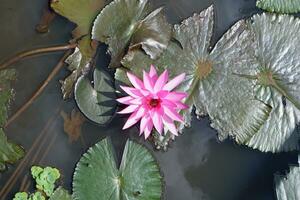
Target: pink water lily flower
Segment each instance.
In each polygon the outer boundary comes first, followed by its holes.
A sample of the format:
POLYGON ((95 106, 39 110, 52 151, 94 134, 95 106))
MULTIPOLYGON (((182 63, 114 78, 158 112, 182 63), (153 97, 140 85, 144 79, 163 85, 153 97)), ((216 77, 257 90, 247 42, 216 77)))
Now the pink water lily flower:
POLYGON ((163 130, 168 131, 177 136, 178 135, 176 125, 175 127, 174 121, 183 122, 183 118, 179 115, 179 111, 188 107, 181 101, 188 95, 183 92, 177 92, 171 91, 175 88, 184 80, 186 74, 180 74, 170 81, 168 83, 168 72, 166 69, 159 77, 155 68, 152 64, 149 73, 143 71, 143 81, 131 73, 126 73, 133 87, 120 86, 129 96, 127 96, 117 99, 117 101, 128 106, 123 110, 117 113, 122 114, 127 114, 132 113, 123 128, 123 130, 132 126, 140 120, 140 135, 144 133, 145 139, 147 139, 151 133, 153 126, 162 135, 163 130))

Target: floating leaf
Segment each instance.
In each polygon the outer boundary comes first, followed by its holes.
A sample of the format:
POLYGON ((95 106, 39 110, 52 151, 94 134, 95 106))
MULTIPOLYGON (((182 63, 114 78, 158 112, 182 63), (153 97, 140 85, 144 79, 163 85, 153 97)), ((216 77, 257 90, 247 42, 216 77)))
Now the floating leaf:
POLYGON ((49 199, 50 200, 72 200, 72 198, 68 191, 62 188, 63 187, 58 187, 49 199))
POLYGON ((149 151, 144 147, 132 141, 127 141, 123 154, 123 156, 119 170, 117 168, 111 142, 106 138, 94 146, 90 148, 86 154, 81 158, 75 170, 73 185, 73 198, 76 200, 93 200, 104 199, 121 200, 125 199, 136 200, 160 200, 162 195, 162 178, 157 163, 149 151))
POLYGON ((42 194, 41 192, 35 192, 35 193, 30 195, 28 199, 29 200, 46 200, 46 199, 42 194))
POLYGON ((71 21, 77 24, 77 28, 73 31, 74 38, 78 38, 82 36, 90 34, 92 24, 97 15, 107 3, 107 0, 52 0, 51 3, 51 7, 59 14, 67 18, 71 21))
POLYGON ((73 94, 74 86, 80 76, 86 74, 90 71, 91 67, 91 63, 93 59, 94 55, 96 51, 91 45, 91 41, 89 37, 87 36, 86 36, 80 40, 78 46, 75 50, 73 54, 68 57, 65 62, 69 65, 68 69, 72 72, 64 81, 61 81, 62 86, 61 89, 63 94, 63 98, 66 99, 70 98, 73 94))
MULTIPOLYGON (((218 42, 211 52, 209 52, 213 26, 213 18, 214 18, 213 5, 199 14, 195 14, 194 16, 183 21, 181 25, 175 25, 174 37, 181 44, 171 43, 168 48, 158 60, 150 60, 140 51, 130 52, 124 59, 122 63, 136 74, 141 75, 141 66, 147 67, 150 63, 163 68, 167 68, 173 76, 186 72, 186 79, 177 90, 187 92, 189 95, 185 102, 191 108, 182 113, 185 120, 185 124, 180 124, 179 128, 182 129, 185 125, 190 126, 191 120, 191 112, 194 105, 198 116, 208 114, 212 120, 212 126, 218 130, 220 139, 225 139, 229 134, 239 143, 244 143, 256 133, 266 120, 271 110, 270 106, 254 98, 253 92, 249 81, 234 75, 238 70, 253 63, 253 57, 247 53, 253 48, 253 41, 249 40, 250 34, 247 30, 246 22, 242 20, 236 23, 218 42)), ((122 81, 126 82, 124 70, 118 69, 116 73, 116 79, 122 81)))
POLYGON ((300 0, 258 0, 256 4, 259 8, 266 10, 270 12, 283 13, 296 13, 300 11, 300 0))
POLYGON ((44 192, 48 197, 52 195, 54 191, 55 186, 55 182, 60 178, 60 171, 55 168, 48 167, 42 168, 38 166, 33 166, 31 169, 31 173, 36 182, 36 188, 44 192))
POLYGON ((280 16, 268 14, 255 15, 249 23, 254 36, 255 49, 255 62, 249 66, 252 70, 250 71, 245 68, 241 69, 239 73, 246 75, 245 77, 251 82, 257 99, 269 105, 273 108, 268 119, 255 135, 246 144, 252 147, 257 148, 262 151, 270 151, 275 152, 299 149, 299 129, 298 125, 300 121, 300 95, 299 91, 300 85, 300 53, 299 49, 300 43, 299 35, 300 29, 300 20, 290 16, 284 15, 280 16), (285 30, 283 35, 282 30, 285 30))
POLYGON ((298 166, 294 166, 290 167, 290 172, 286 175, 284 175, 276 174, 274 178, 276 191, 277 200, 299 200, 300 198, 300 189, 299 191, 300 185, 300 167, 298 166))
POLYGON ((157 58, 166 47, 171 37, 171 27, 167 22, 165 17, 162 13, 162 7, 150 13, 150 6, 148 0, 115 0, 101 11, 94 23, 92 34, 92 38, 105 43, 109 45, 109 51, 111 55, 111 60, 110 67, 117 67, 120 65, 120 61, 125 54, 126 49, 129 47, 129 49, 140 47, 152 58, 157 58))
POLYGON ((114 111, 116 106, 115 95, 115 91, 113 87, 112 78, 106 72, 95 69, 94 74, 93 86, 90 81, 87 77, 83 76, 77 81, 75 88, 75 98, 79 108, 87 118, 99 124, 105 124, 110 121, 113 115, 114 115, 114 111))
POLYGON ((28 194, 25 192, 19 192, 17 193, 16 193, 13 199, 14 200, 28 200, 28 194))

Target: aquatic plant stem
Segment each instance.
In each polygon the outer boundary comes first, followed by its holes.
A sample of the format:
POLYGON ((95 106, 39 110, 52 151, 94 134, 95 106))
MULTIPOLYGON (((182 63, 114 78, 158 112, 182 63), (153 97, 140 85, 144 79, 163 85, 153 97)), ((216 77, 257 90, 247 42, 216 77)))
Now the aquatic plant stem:
POLYGON ((60 51, 64 51, 72 49, 74 49, 77 45, 76 43, 72 43, 70 44, 60 45, 56 46, 40 48, 26 51, 20 53, 16 55, 11 58, 0 64, 0 70, 3 69, 8 68, 8 67, 24 58, 31 56, 47 53, 55 52, 60 51))
POLYGON ((9 126, 12 122, 24 112, 36 99, 43 91, 49 83, 61 69, 64 65, 64 62, 66 59, 72 52, 70 49, 68 52, 66 52, 64 56, 63 56, 55 67, 44 82, 40 87, 26 103, 12 116, 9 118, 5 126, 5 127, 9 126))

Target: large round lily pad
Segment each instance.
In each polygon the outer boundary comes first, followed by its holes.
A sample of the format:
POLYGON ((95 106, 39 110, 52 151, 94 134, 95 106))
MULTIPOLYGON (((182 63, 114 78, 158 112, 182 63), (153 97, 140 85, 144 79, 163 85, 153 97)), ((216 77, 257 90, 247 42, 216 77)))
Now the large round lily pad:
POLYGON ((73 200, 97 200, 101 199, 120 200, 160 200, 162 195, 162 179, 158 165, 151 153, 144 147, 132 141, 127 141, 123 154, 121 164, 119 170, 117 167, 112 145, 109 139, 104 139, 89 149, 87 153, 81 158, 75 170, 73 184, 73 200))

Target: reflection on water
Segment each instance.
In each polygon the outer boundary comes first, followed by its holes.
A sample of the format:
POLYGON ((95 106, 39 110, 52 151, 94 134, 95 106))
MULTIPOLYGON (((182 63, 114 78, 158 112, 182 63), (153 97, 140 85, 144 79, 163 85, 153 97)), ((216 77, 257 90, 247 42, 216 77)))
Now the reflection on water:
MULTIPOLYGON (((237 146, 230 141, 218 143, 215 138, 216 132, 209 127, 209 121, 206 119, 194 120, 192 128, 186 130, 184 135, 178 138, 167 153, 154 152, 160 163, 165 177, 166 185, 165 197, 169 200, 231 200, 250 199, 261 200, 275 199, 273 188, 273 174, 277 171, 282 171, 288 168, 288 164, 298 157, 294 154, 266 154, 243 147, 237 146)), ((106 136, 111 136, 116 149, 119 160, 128 134, 134 137, 138 131, 136 127, 121 133, 121 128, 125 118, 115 118, 109 127, 101 127, 89 122, 84 124, 82 128, 82 135, 75 143, 70 143, 68 136, 63 131, 63 120, 60 114, 62 110, 69 114, 75 105, 73 101, 62 102, 58 80, 66 76, 67 71, 62 71, 49 85, 44 92, 29 109, 6 130, 9 138, 23 145, 27 152, 26 156, 18 165, 10 167, 8 171, 0 175, 0 200, 10 199, 15 192, 32 188, 31 181, 28 175, 29 167, 34 164, 57 166, 63 173, 62 183, 65 187, 71 189, 71 182, 73 170, 82 153, 90 146, 106 136)), ((21 50, 44 45, 66 43, 70 37, 70 31, 75 27, 64 19, 58 17, 51 26, 50 33, 42 35, 35 33, 34 27, 38 22, 46 1, 36 0, 21 1, 17 0, 2 0, 0 8, 0 23, 1 27, 0 36, 0 60, 21 50)), ((167 16, 170 22, 175 23, 205 8, 214 2, 216 11, 216 19, 213 43, 234 23, 239 19, 251 16, 258 11, 255 7, 255 0, 155 0, 156 5, 165 5, 167 16)), ((58 53, 24 61, 16 65, 19 73, 19 79, 16 85, 17 96, 12 109, 13 114, 34 92, 39 85, 45 80, 48 74, 62 55, 58 53)), ((105 49, 102 49, 100 59, 102 63, 98 66, 106 66, 108 57, 104 55, 105 49)))

